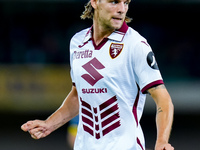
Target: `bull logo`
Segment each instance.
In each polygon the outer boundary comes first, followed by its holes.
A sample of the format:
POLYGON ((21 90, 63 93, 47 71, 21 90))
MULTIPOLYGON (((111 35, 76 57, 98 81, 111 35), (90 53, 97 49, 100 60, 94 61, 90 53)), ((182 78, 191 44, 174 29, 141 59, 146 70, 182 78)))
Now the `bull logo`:
POLYGON ((123 44, 113 43, 112 43, 109 50, 110 57, 113 59, 120 55, 120 54, 122 50, 124 45, 123 44))

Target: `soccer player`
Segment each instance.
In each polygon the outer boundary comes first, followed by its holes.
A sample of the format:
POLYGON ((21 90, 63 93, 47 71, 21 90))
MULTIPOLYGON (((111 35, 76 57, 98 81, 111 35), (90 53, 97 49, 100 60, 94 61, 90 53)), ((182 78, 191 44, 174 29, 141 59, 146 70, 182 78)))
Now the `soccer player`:
POLYGON ((132 21, 126 15, 131 0, 90 0, 86 6, 84 11, 81 17, 82 19, 89 18, 93 19, 93 26, 78 33, 71 39, 70 48, 70 54, 71 76, 73 84, 72 89, 58 110, 45 120, 39 120, 29 121, 21 126, 22 130, 29 132, 34 139, 39 139, 45 137, 70 120, 74 117, 79 114, 79 122, 77 135, 74 147, 75 150, 145 150, 145 145, 144 138, 140 124, 140 119, 142 115, 146 94, 149 93, 155 101, 157 108, 156 120, 157 130, 157 138, 155 146, 155 150, 172 150, 174 149, 168 142, 172 125, 174 108, 169 94, 166 89, 153 53, 150 46, 145 39, 140 34, 130 27, 125 23, 132 21))

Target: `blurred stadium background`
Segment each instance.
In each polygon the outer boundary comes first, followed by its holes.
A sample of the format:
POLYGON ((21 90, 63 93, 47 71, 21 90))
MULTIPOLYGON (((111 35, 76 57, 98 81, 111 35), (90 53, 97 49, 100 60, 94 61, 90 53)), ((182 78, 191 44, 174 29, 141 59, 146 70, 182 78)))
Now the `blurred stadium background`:
MULTIPOLYGON (((70 39, 76 32, 92 25, 91 19, 84 21, 80 19, 80 15, 84 9, 83 7, 87 0, 0 0, 0 104, 0 150, 52 150, 56 149, 63 150, 69 150, 66 141, 66 125, 52 134, 47 138, 36 141, 31 139, 29 135, 20 130, 21 124, 31 119, 45 119, 58 108, 71 88, 71 80, 69 74, 69 43, 70 39)), ((147 38, 155 54, 166 85, 172 97, 175 107, 175 118, 170 141, 173 146, 178 150, 194 150, 199 149, 200 145, 200 74, 200 51, 199 46, 200 24, 199 20, 200 10, 200 0, 132 0, 128 14, 134 20, 129 25, 147 38)), ((156 135, 155 120, 155 105, 152 99, 148 96, 143 117, 141 122, 146 138, 146 147, 153 150, 156 135)))

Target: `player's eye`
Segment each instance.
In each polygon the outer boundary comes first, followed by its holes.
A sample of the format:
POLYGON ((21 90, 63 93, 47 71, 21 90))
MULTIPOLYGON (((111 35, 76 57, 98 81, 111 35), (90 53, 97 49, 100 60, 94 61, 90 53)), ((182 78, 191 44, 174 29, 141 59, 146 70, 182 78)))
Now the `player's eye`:
POLYGON ((111 3, 113 4, 117 4, 119 2, 116 0, 112 0, 111 3))
POLYGON ((128 0, 124 2, 125 5, 129 5, 130 4, 130 0, 128 0))
MULTIPOLYGON (((119 0, 111 0, 110 3, 114 4, 118 4, 119 2, 119 0)), ((125 5, 129 5, 130 1, 131 0, 128 0, 124 2, 125 5)))
POLYGON ((129 3, 131 2, 127 1, 123 4, 128 5, 129 5, 129 3))

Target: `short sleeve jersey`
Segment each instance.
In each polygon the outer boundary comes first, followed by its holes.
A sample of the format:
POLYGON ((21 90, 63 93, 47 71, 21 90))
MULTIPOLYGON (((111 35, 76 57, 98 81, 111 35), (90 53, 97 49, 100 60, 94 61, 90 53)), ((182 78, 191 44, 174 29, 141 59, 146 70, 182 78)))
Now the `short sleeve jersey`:
POLYGON ((164 84, 154 56, 150 46, 145 39, 140 34, 130 27, 129 28, 125 22, 120 29, 113 32, 109 37, 104 39, 99 45, 95 45, 92 36, 92 27, 81 31, 73 36, 70 43, 70 55, 71 75, 72 81, 77 90, 79 99, 79 121, 78 130, 74 150, 123 150, 145 150, 145 144, 143 134, 139 123, 142 115, 146 97, 145 92, 154 85, 164 84))

